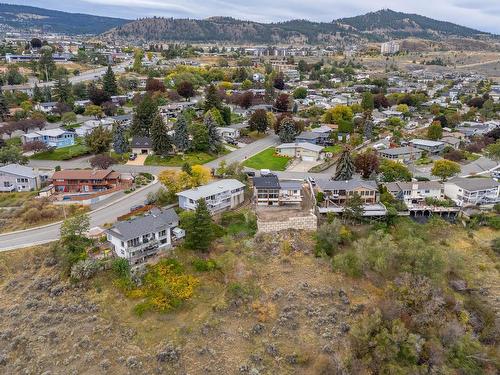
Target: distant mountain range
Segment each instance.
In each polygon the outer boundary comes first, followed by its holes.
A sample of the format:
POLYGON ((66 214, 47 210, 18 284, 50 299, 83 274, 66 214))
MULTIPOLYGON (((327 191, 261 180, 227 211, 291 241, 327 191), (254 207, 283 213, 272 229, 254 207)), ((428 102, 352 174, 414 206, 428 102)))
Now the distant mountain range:
POLYGON ((449 38, 466 38, 487 39, 494 38, 498 40, 498 36, 450 23, 436 20, 423 16, 392 11, 387 9, 359 16, 334 20, 330 22, 315 22, 304 20, 296 20, 274 23, 262 23, 239 20, 227 17, 215 17, 203 19, 146 18, 133 21, 123 19, 62 12, 27 6, 0 4, 0 25, 4 25, 3 29, 31 30, 40 29, 44 31, 71 34, 95 34, 106 40, 138 42, 180 41, 191 42, 277 43, 328 43, 337 41, 350 42, 358 39, 377 42, 386 40, 412 37, 430 40, 443 40, 449 38))
POLYGON ((71 35, 80 34, 98 34, 131 21, 123 19, 97 16, 75 13, 70 13, 28 6, 15 5, 0 3, 0 25, 5 25, 2 29, 11 29, 24 31, 31 30, 41 30, 48 32, 62 33, 71 35))
POLYGON ((195 19, 149 18, 136 20, 117 27, 103 34, 101 37, 112 40, 129 40, 145 42, 158 41, 219 42, 280 43, 306 42, 311 43, 331 42, 338 40, 364 39, 370 41, 382 41, 397 38, 413 37, 432 40, 441 40, 449 37, 470 38, 497 38, 497 36, 451 23, 440 21, 414 14, 409 14, 387 10, 382 10, 359 16, 334 20, 330 23, 322 22, 313 22, 305 20, 297 20, 275 23, 261 23, 238 20, 226 17, 217 17, 201 20, 195 19))

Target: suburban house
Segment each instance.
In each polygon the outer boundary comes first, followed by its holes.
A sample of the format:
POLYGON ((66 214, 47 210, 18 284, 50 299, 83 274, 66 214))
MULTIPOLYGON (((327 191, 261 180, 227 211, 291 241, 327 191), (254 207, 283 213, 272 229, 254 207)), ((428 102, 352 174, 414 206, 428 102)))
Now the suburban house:
POLYGON ((408 163, 420 159, 422 156, 422 150, 409 146, 404 147, 390 148, 386 149, 378 150, 378 155, 382 158, 399 161, 399 162, 408 163))
POLYGON ((224 139, 232 139, 234 140, 240 137, 240 133, 239 129, 231 127, 217 127, 216 129, 219 135, 224 139))
POLYGON ((99 192, 109 190, 121 185, 120 173, 110 170, 68 170, 56 171, 52 177, 52 183, 54 186, 56 192, 75 193, 99 192))
MULTIPOLYGON (((144 216, 135 218, 131 220, 118 222, 112 227, 106 231, 107 240, 111 243, 114 252, 117 256, 128 260, 131 265, 139 264, 156 255, 161 249, 165 249, 171 247, 173 238, 175 238, 174 231, 179 224, 179 219, 174 209, 165 209, 161 210, 156 208, 152 210, 144 216)), ((183 231, 179 234, 183 237, 183 231)))
POLYGON ((34 106, 34 109, 45 113, 50 113, 55 109, 58 102, 46 102, 42 103, 39 103, 34 106))
POLYGON ((437 154, 443 151, 445 146, 444 142, 421 139, 412 139, 409 143, 411 146, 433 154, 437 154))
POLYGON ((330 139, 330 133, 328 132, 301 132, 300 134, 296 136, 295 141, 297 143, 310 143, 316 145, 323 145, 327 144, 330 139))
POLYGON ((259 206, 277 206, 293 204, 300 204, 302 201, 302 185, 301 181, 292 180, 280 181, 276 175, 267 175, 253 178, 254 192, 254 202, 259 206))
POLYGON ((283 156, 300 159, 304 161, 315 161, 323 159, 324 156, 323 151, 324 147, 310 143, 304 142, 299 143, 285 143, 278 146, 276 148, 277 153, 283 156))
POLYGON ((196 210, 198 199, 204 199, 211 214, 214 214, 232 209, 237 207, 244 202, 244 195, 245 185, 236 179, 223 179, 212 183, 177 193, 179 200, 179 207, 185 210, 196 210))
POLYGON ((444 185, 444 192, 445 196, 453 200, 458 206, 485 205, 495 204, 500 202, 500 183, 490 178, 463 178, 457 177, 445 182, 444 185))
POLYGON ((32 168, 16 164, 9 164, 4 166, 0 167, 0 192, 12 192, 16 191, 18 192, 35 190, 40 188, 42 178, 32 168))
POLYGON ((336 213, 342 213, 348 200, 356 193, 360 196, 363 202, 364 216, 385 216, 387 211, 383 204, 379 203, 378 187, 376 182, 367 180, 353 179, 345 181, 337 181, 325 179, 316 179, 316 187, 317 193, 321 193, 322 197, 321 201, 318 201, 318 211, 321 213, 335 212, 336 213))
POLYGON ((75 145, 76 133, 72 132, 59 128, 49 129, 37 131, 21 135, 21 139, 23 144, 38 141, 45 143, 47 146, 52 147, 59 148, 71 146, 75 145))
POLYGON ((397 181, 384 184, 390 194, 391 193, 396 199, 404 201, 408 205, 422 203, 426 198, 443 199, 443 187, 441 183, 434 181, 423 181, 405 182, 397 181))
POLYGON ((445 144, 445 148, 446 146, 450 146, 455 150, 459 148, 460 144, 460 139, 455 137, 450 136, 446 136, 441 139, 441 141, 445 144))
POLYGON ((132 138, 131 145, 132 153, 136 154, 137 155, 151 155, 154 153, 151 139, 149 137, 139 136, 135 136, 132 138))

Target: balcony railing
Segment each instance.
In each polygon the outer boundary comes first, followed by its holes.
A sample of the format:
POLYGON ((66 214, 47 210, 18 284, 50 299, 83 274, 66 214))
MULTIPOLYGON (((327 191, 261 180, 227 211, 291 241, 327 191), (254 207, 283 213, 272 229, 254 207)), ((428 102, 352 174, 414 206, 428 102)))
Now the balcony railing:
POLYGON ((143 251, 147 251, 150 249, 154 249, 158 248, 159 244, 159 240, 150 240, 147 242, 143 242, 135 246, 130 246, 126 249, 130 252, 135 252, 135 253, 143 251))

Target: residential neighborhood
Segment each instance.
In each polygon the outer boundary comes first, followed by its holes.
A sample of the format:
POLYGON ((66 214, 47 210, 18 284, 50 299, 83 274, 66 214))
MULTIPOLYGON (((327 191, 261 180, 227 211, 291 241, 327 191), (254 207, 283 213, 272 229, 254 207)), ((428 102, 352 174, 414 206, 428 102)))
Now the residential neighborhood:
POLYGON ((500 41, 499 16, 484 2, 405 3, 403 10, 380 9, 378 2, 340 2, 244 4, 240 2, 141 2, 77 0, 61 4, 26 1, 21 4, 0 4, 0 313, 0 374, 319 374, 499 374, 500 300, 500 41))

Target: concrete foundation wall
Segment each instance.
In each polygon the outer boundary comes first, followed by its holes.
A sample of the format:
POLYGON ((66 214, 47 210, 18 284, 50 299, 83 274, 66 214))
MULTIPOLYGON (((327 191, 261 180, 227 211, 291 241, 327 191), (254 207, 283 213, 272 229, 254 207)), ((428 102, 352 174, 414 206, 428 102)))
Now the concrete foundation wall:
POLYGON ((286 220, 282 221, 267 221, 257 220, 258 232, 266 233, 270 233, 290 229, 302 230, 315 231, 317 230, 318 222, 317 217, 313 214, 306 216, 294 217, 290 217, 286 220))

